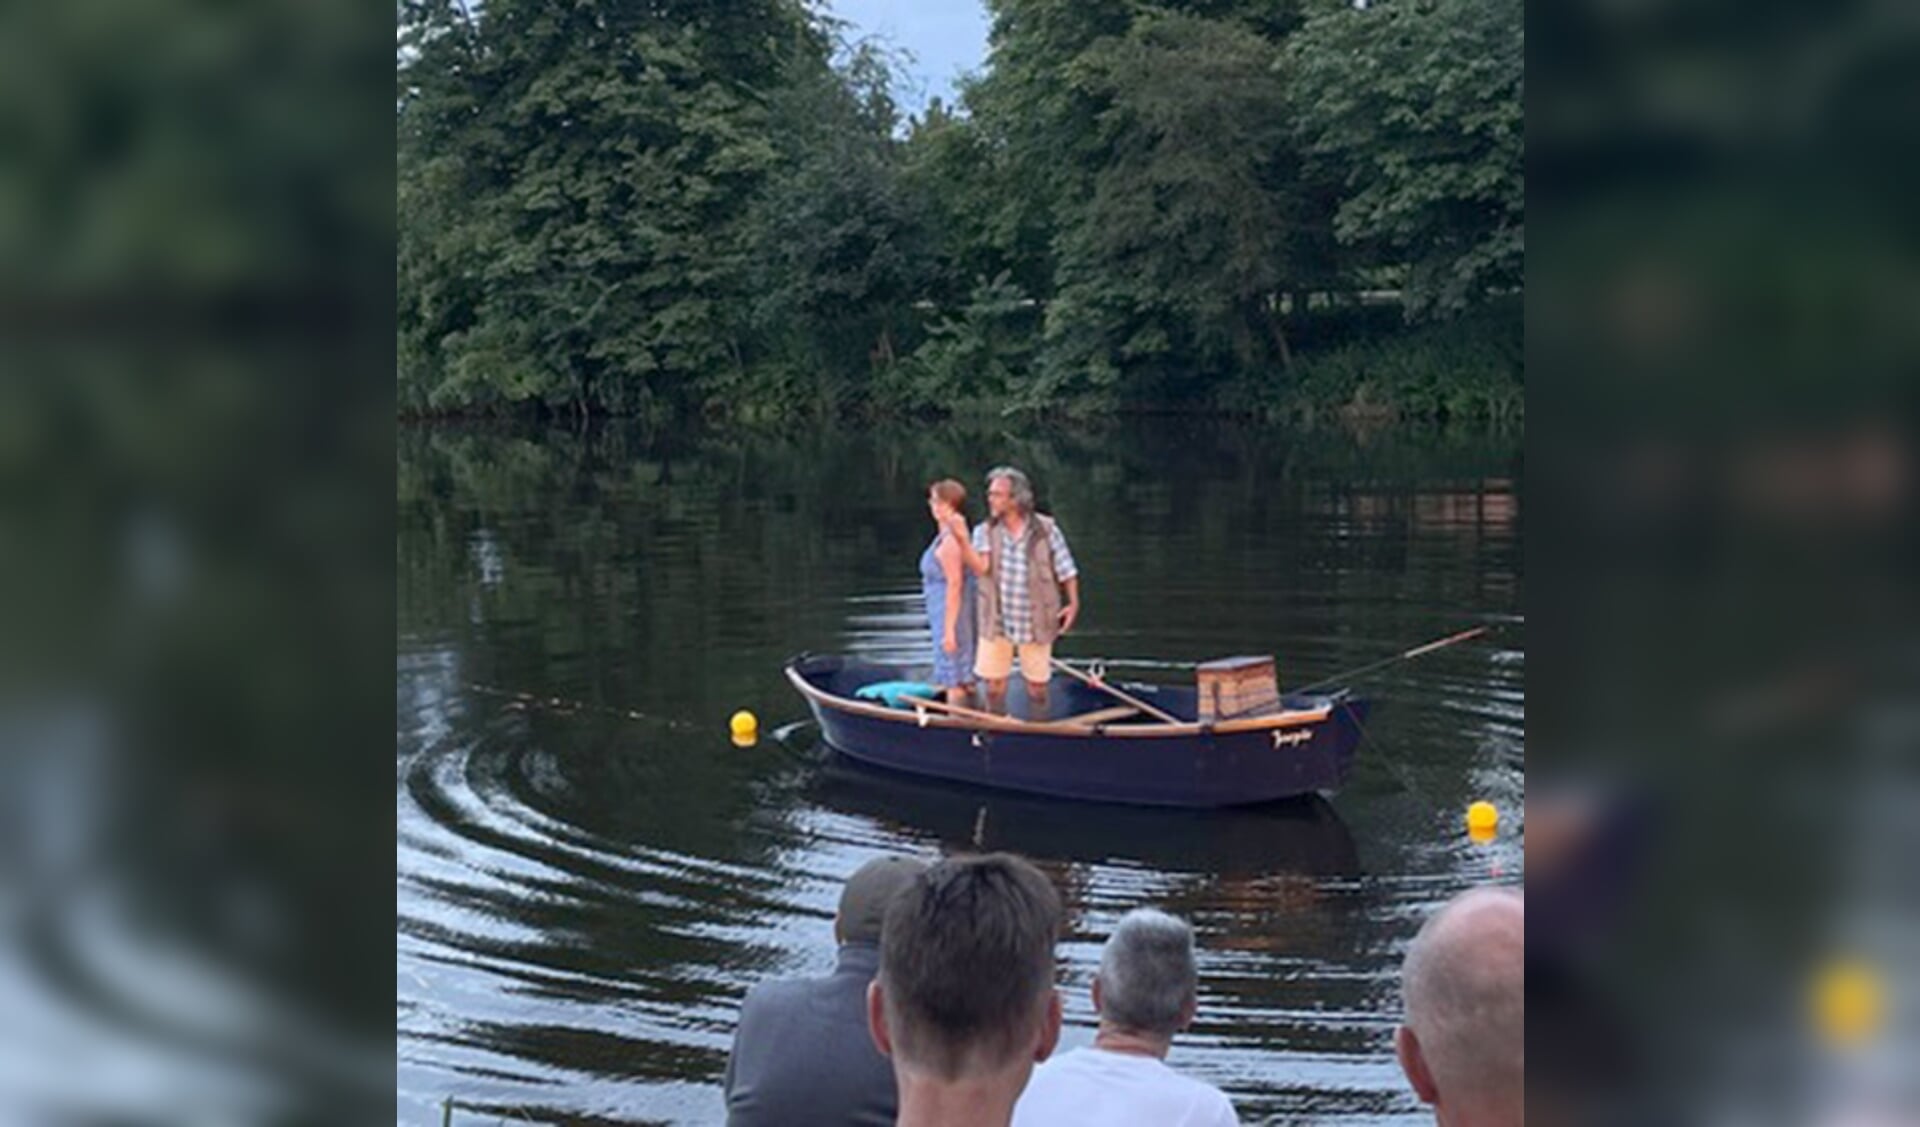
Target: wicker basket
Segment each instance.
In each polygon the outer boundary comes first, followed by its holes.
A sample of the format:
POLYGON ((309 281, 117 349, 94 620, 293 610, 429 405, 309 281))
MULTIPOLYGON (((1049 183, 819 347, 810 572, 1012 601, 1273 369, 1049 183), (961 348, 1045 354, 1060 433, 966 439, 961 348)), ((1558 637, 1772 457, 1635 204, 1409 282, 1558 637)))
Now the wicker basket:
POLYGON ((1204 722, 1270 714, 1281 709, 1274 658, 1261 656, 1244 656, 1219 659, 1200 664, 1197 669, 1199 719, 1204 722))

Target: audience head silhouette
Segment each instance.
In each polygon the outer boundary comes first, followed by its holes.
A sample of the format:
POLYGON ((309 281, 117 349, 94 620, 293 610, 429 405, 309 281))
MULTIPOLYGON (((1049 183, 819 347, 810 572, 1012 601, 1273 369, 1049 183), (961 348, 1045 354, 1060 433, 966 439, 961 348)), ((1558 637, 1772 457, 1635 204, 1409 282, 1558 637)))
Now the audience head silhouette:
POLYGON ((1017 1094, 1034 1062, 1049 1056, 1058 1036, 1061 1006, 1055 987, 1054 947, 1062 917, 1060 898, 1046 877, 1024 860, 1004 854, 943 860, 917 876, 890 905, 883 926, 879 973, 869 994, 869 1022, 877 1045, 893 1058, 905 1094, 909 1076, 941 1084, 994 1075, 1018 1080, 1008 1098, 1017 1094))
POLYGON ((1153 908, 1132 910, 1121 919, 1105 945, 1094 985, 1094 1001, 1103 1026, 1150 1038, 1168 1040, 1191 1022, 1195 1012, 1197 979, 1192 930, 1185 921, 1153 908))
POLYGON ((1503 1127, 1524 1122, 1524 900, 1516 889, 1482 887, 1457 896, 1427 920, 1411 944, 1403 964, 1404 1023, 1395 1035, 1399 1061, 1418 1097, 1432 1106, 1442 1127, 1503 1127))

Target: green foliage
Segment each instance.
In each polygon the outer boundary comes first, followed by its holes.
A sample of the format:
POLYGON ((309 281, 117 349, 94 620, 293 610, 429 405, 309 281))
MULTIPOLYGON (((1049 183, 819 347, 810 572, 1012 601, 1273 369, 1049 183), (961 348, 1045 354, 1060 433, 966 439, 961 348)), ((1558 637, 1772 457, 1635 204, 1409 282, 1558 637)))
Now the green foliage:
POLYGON ((1017 284, 1037 297, 1049 297, 1055 288, 1055 240, 1091 193, 1091 177, 1106 159, 1098 118, 1107 105, 1105 95, 1081 82, 1071 69, 1076 60, 1102 40, 1125 34, 1136 7, 1130 0, 990 0, 992 53, 986 74, 964 92, 988 159, 978 172, 991 186, 982 218, 993 247, 1017 284))
MULTIPOLYGON (((899 153, 901 186, 915 203, 922 226, 922 297, 947 310, 964 304, 980 279, 1012 273, 1024 245, 1044 245, 1041 234, 1006 229, 1001 223, 1009 213, 1001 206, 1002 157, 977 118, 957 115, 937 98, 911 123, 899 153)), ((1026 285, 1016 280, 1012 283, 1030 293, 1026 285)))
POLYGON ((885 60, 868 46, 860 46, 839 70, 802 59, 798 74, 772 96, 771 118, 781 173, 758 199, 750 222, 752 327, 775 353, 810 363, 823 374, 855 370, 872 357, 888 363, 924 270, 917 213, 896 172, 895 113, 889 92, 892 77, 885 60))
MULTIPOLYGON (((738 50, 646 4, 559 4, 548 0, 490 0, 479 18, 441 0, 424 0, 401 9, 413 60, 403 66, 399 124, 403 374, 415 378, 402 401, 434 407, 527 404, 641 411, 680 394, 686 380, 725 364, 736 350, 734 307, 746 290, 743 215, 775 162, 767 111, 744 84, 779 62, 771 52, 738 50)), ((761 36, 802 27, 782 4, 729 6, 737 34, 758 18, 761 36)))
POLYGON ((1523 8, 1520 0, 1382 0, 1357 8, 1350 0, 1317 0, 1303 27, 1288 43, 1301 138, 1348 188, 1335 216, 1340 240, 1361 247, 1377 262, 1406 264, 1406 300, 1411 313, 1455 314, 1495 290, 1519 286, 1523 259, 1523 8))
POLYGON ((1034 305, 1004 271, 991 280, 980 280, 958 315, 947 316, 931 327, 927 339, 882 387, 892 406, 912 411, 947 410, 1002 401, 1021 392, 1021 374, 1030 368, 1033 346, 1034 305))
POLYGON ((1302 356, 1289 381, 1242 378, 1224 387, 1219 402, 1228 409, 1250 412, 1274 420, 1309 422, 1324 416, 1458 420, 1470 419, 1502 423, 1517 421, 1523 416, 1523 336, 1520 303, 1509 301, 1486 306, 1472 314, 1443 322, 1421 324, 1392 334, 1370 333, 1302 356))
POLYGON ((1122 391, 1176 397, 1195 376, 1272 362, 1270 298, 1287 273, 1290 174, 1283 87, 1269 42, 1231 23, 1170 14, 1140 19, 1125 36, 1103 39, 1078 59, 1069 79, 1104 105, 1096 121, 1106 158, 1090 179, 1090 195, 1057 239, 1059 289, 1047 317, 1045 362, 1055 387, 1074 388, 1076 375, 1093 382, 1122 381, 1122 391))
POLYGON ((954 108, 937 102, 903 123, 891 58, 803 0, 751 0, 720 6, 685 0, 408 0, 400 5, 398 250, 399 396, 403 411, 688 414, 744 420, 908 412, 1070 410, 1226 402, 1280 410, 1389 397, 1403 413, 1497 413, 1519 386, 1487 384, 1480 373, 1509 371, 1436 334, 1432 373, 1396 367, 1413 340, 1396 324, 1306 309, 1305 296, 1402 287, 1406 313, 1445 322, 1521 282, 1520 30, 1517 0, 1381 0, 1357 10, 1346 0, 992 0, 992 57, 954 108))

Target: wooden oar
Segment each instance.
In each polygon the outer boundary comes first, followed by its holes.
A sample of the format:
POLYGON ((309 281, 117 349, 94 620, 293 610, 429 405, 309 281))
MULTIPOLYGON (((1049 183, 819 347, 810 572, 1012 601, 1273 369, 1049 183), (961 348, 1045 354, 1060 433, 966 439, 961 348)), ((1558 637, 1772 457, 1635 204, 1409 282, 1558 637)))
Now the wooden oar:
POLYGON ((1184 724, 1193 722, 1182 720, 1149 703, 1122 691, 1071 666, 1057 658, 1051 658, 1051 663, 1056 667, 1094 688, 1101 690, 1155 718, 1170 724, 1184 724))
POLYGON ((1413 648, 1383 660, 1327 677, 1289 691, 1297 693, 1308 692, 1331 684, 1337 681, 1346 680, 1390 666, 1486 634, 1491 630, 1492 626, 1479 626, 1413 648))
POLYGON ((919 708, 929 708, 956 716, 970 719, 992 721, 998 723, 1011 721, 1017 723, 1032 723, 938 700, 902 693, 898 698, 919 708))
POLYGON ((921 710, 929 709, 958 718, 987 723, 990 727, 1001 730, 1080 731, 1095 727, 1102 722, 1120 718, 1120 714, 1130 714, 1137 710, 1130 706, 1124 709, 1118 708, 1057 720, 1035 721, 1007 715, 996 714, 910 694, 900 694, 899 699, 921 710))

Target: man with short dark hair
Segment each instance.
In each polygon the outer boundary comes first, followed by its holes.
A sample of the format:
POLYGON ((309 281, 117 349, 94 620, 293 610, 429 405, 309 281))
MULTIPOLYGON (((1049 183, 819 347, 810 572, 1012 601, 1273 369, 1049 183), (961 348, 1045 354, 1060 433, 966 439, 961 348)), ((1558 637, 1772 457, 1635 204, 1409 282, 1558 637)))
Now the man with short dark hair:
POLYGON ((880 971, 868 993, 868 1019, 875 1045, 892 1059, 900 1098, 899 1127, 1004 1127, 1036 1061, 1049 1057, 1060 1033, 1061 1005, 1055 979, 1054 946, 1062 919, 1060 899, 1047 878, 1026 861, 1006 854, 944 860, 914 880, 889 909, 883 932, 880 971))
POLYGON ((891 1065, 875 1048, 866 1028, 866 992, 879 964, 885 911, 910 882, 928 869, 924 861, 888 855, 866 863, 850 877, 842 892, 833 926, 838 946, 837 965, 830 977, 765 981, 752 989, 744 1001, 723 1083, 729 1127, 759 1127, 763 1125, 890 1127, 896 1120, 897 1094, 891 1065))
POLYGON ((1182 1075, 1164 1064, 1175 1034, 1191 1025, 1197 1006, 1197 973, 1191 928, 1183 920, 1153 909, 1136 909, 1123 917, 1106 943, 1091 992, 1100 1025, 1092 1046, 1059 1055, 1039 1066, 1016 1106, 1013 1127, 1237 1127, 1238 1118, 1228 1098, 1214 1086, 1182 1075))
POLYGON ((1519 1127, 1524 1121, 1524 900, 1519 890, 1502 887, 1476 888, 1456 896, 1425 922, 1408 949, 1401 973, 1406 1017, 1396 1032, 1395 1045, 1400 1064, 1419 1099, 1433 1107, 1436 1123, 1443 1127, 1519 1127))

